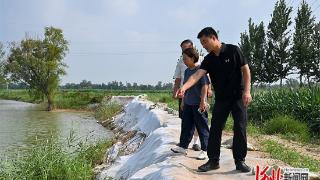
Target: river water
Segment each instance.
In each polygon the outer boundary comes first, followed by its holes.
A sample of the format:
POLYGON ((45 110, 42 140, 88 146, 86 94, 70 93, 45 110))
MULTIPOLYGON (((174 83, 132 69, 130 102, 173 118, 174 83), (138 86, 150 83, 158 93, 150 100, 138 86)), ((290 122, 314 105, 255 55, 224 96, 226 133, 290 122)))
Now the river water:
POLYGON ((70 135, 70 134, 74 134, 72 137, 84 142, 93 143, 101 139, 111 138, 113 133, 97 123, 90 113, 86 112, 47 112, 40 109, 38 105, 27 103, 8 100, 0 100, 0 158, 2 158, 11 152, 19 152, 32 147, 36 140, 43 140, 50 139, 50 137, 56 137, 58 142, 65 143, 70 135))

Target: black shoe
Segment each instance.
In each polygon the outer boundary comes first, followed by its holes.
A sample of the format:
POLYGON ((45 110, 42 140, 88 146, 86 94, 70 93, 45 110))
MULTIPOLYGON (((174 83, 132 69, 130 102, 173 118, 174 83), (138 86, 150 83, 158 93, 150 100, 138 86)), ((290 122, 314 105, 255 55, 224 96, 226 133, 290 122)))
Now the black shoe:
POLYGON ((201 149, 199 145, 197 144, 193 144, 192 149, 195 151, 201 151, 201 149))
POLYGON ((236 170, 240 170, 242 172, 246 172, 244 173, 249 172, 251 171, 251 169, 247 164, 246 166, 245 161, 240 161, 236 162, 236 170))
POLYGON ((198 171, 201 172, 206 172, 212 170, 218 169, 220 168, 219 163, 219 161, 213 160, 209 160, 208 162, 198 167, 198 171))

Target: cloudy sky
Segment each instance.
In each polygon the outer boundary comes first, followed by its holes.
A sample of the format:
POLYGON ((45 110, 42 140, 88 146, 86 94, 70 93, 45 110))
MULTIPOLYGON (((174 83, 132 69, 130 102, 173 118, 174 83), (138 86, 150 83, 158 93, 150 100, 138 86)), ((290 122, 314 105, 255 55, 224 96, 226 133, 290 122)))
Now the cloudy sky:
MULTIPOLYGON (((62 83, 73 82, 77 83, 84 79, 97 83, 105 83, 115 80, 125 82, 134 82, 146 84, 155 84, 159 81, 168 82, 172 81, 173 72, 178 58, 181 53, 179 45, 181 41, 187 38, 193 40, 198 48, 202 48, 195 36, 204 27, 211 26, 219 31, 220 38, 223 42, 237 44, 240 40, 240 33, 247 29, 249 17, 252 17, 254 22, 258 23, 263 20, 266 25, 269 21, 276 0, 156 0, 47 0, 0 0, 0 42, 7 43, 13 41, 19 41, 24 38, 26 34, 33 37, 41 37, 45 26, 51 26, 63 29, 65 37, 70 43, 70 49, 65 59, 68 66, 67 75, 62 78, 62 83)), ((307 0, 319 22, 320 19, 320 0, 307 0)), ((295 14, 300 1, 296 0, 287 0, 288 4, 292 5, 295 14)))

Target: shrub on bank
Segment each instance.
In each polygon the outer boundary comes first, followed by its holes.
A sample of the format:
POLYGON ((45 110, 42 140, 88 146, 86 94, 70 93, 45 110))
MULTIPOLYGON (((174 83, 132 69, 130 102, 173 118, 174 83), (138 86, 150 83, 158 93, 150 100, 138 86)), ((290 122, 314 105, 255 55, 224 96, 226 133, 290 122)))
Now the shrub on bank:
POLYGON ((93 168, 96 164, 100 164, 106 149, 111 146, 111 141, 101 141, 93 145, 84 145, 83 142, 71 143, 67 143, 75 148, 71 152, 66 150, 63 144, 59 143, 53 138, 47 140, 38 140, 32 149, 24 156, 15 158, 8 160, 2 160, 0 164, 0 179, 72 179, 92 179, 94 175, 93 168))
POLYGON ((264 129, 265 132, 270 135, 275 134, 279 134, 283 135, 287 138, 294 140, 309 141, 310 139, 310 131, 307 124, 294 119, 293 117, 289 116, 281 116, 279 115, 266 122, 264 129))
POLYGON ((255 122, 262 124, 269 120, 277 115, 289 115, 296 119, 306 123, 311 130, 315 134, 319 134, 320 130, 320 87, 314 87, 310 88, 306 88, 292 89, 287 88, 273 89, 268 89, 258 90, 253 93, 253 101, 248 110, 249 114, 249 118, 255 122))
POLYGON ((107 102, 105 103, 101 103, 98 107, 95 112, 95 118, 100 121, 107 120, 111 118, 117 114, 122 110, 122 106, 116 103, 113 103, 107 102))

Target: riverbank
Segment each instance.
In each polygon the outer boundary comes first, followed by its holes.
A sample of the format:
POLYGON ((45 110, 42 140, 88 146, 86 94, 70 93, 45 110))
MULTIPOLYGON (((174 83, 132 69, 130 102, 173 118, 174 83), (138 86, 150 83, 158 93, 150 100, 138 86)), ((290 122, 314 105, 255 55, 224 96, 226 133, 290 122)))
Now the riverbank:
MULTIPOLYGON (((107 152, 104 159, 104 163, 96 168, 96 179, 106 179, 110 178, 119 179, 184 179, 189 176, 192 179, 252 179, 255 177, 254 173, 240 173, 235 170, 231 149, 221 148, 221 169, 205 173, 201 173, 197 172, 197 167, 207 161, 200 161, 195 159, 197 152, 189 150, 187 156, 177 155, 171 152, 170 148, 174 147, 178 142, 180 130, 180 120, 172 109, 163 104, 155 104, 143 98, 137 97, 126 106, 123 112, 113 118, 112 123, 120 134, 130 134, 129 139, 127 136, 126 141, 121 140, 114 142, 114 144, 107 152)), ((287 166, 287 164, 277 160, 266 158, 266 154, 256 151, 249 151, 247 158, 248 164, 254 167, 259 164, 262 168, 267 165, 271 165, 287 166)), ((230 139, 230 135, 224 134, 224 140, 230 139)))
MULTIPOLYGON (((86 111, 91 111, 92 109, 90 105, 95 104, 99 104, 105 99, 109 99, 113 96, 137 96, 141 94, 141 91, 131 90, 133 91, 113 90, 97 90, 91 89, 85 90, 60 90, 56 92, 54 99, 54 110, 57 111, 71 110, 86 111)), ((42 104, 45 110, 46 106, 46 100, 38 99, 30 95, 26 89, 15 90, 11 89, 8 90, 4 89, 0 89, 0 99, 12 100, 37 104, 42 104)), ((159 98, 165 97, 166 100, 168 95, 170 98, 170 91, 142 91, 145 93, 151 98, 155 100, 159 98)), ((171 104, 170 102, 167 103, 171 104)))
MULTIPOLYGON (((101 92, 84 92, 72 91, 68 92, 62 91, 58 91, 55 96, 54 99, 54 110, 57 111, 69 110, 88 111, 88 105, 91 104, 100 103, 105 96, 105 94, 101 92)), ((45 110, 46 107, 46 101, 42 99, 36 98, 29 94, 27 90, 0 90, 0 98, 2 99, 13 100, 17 101, 33 103, 42 105, 45 110)))

